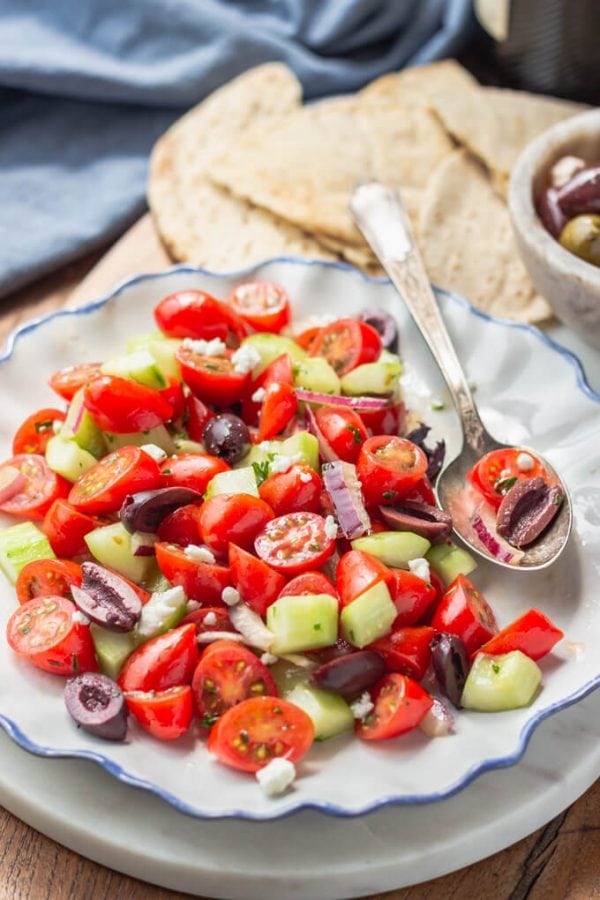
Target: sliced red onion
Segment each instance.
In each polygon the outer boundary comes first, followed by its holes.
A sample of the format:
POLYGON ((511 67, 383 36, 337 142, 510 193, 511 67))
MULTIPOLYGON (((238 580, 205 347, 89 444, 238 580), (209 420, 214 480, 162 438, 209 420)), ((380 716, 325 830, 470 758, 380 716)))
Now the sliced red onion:
POLYGON ((243 602, 241 602, 229 608, 229 617, 232 624, 242 636, 249 645, 267 652, 275 639, 275 634, 266 627, 261 617, 243 602))
POLYGON ((27 483, 27 478, 19 469, 13 466, 7 465, 0 471, 0 503, 3 503, 10 499, 21 491, 27 483))
POLYGON ((156 534, 146 532, 136 531, 131 536, 131 550, 134 556, 151 556, 155 555, 154 545, 159 539, 156 534))
POLYGON ((317 423, 316 417, 312 410, 307 405, 305 413, 306 424, 310 433, 316 437, 318 442, 320 455, 325 462, 336 462, 339 458, 323 434, 317 423))
POLYGON ((471 525, 480 542, 491 555, 498 560, 513 565, 519 565, 525 553, 512 546, 497 533, 495 515, 493 511, 485 504, 480 504, 474 511, 471 518, 471 525))
POLYGON ((441 699, 434 697, 432 706, 424 718, 420 723, 420 727, 423 732, 430 737, 439 737, 449 735, 455 733, 454 722, 454 717, 451 711, 441 699))
POLYGON ((340 528, 347 539, 351 540, 371 531, 371 522, 363 501, 361 486, 356 473, 356 467, 350 463, 337 460, 323 467, 322 475, 325 487, 331 499, 340 528))
POLYGON ((241 643, 247 643, 246 639, 240 634, 234 632, 222 631, 207 631, 196 635, 197 644, 209 644, 219 640, 232 640, 241 643))
POLYGON ((364 396, 349 397, 337 395, 326 394, 312 391, 301 388, 295 388, 295 392, 298 399, 307 403, 314 403, 320 405, 338 406, 358 410, 381 410, 391 405, 389 399, 380 397, 364 396))

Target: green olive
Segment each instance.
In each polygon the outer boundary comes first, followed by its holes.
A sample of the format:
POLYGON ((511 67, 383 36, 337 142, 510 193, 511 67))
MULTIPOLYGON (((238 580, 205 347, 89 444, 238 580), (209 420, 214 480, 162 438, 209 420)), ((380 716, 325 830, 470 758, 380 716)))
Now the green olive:
POLYGON ((581 214, 568 221, 561 232, 559 240, 562 246, 579 257, 591 264, 600 267, 600 214, 581 214))

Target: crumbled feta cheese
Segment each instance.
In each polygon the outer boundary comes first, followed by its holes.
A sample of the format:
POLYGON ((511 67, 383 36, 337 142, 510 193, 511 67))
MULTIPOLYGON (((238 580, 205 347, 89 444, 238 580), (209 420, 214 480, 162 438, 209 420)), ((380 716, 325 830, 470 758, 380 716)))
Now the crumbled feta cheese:
POLYGON ((316 315, 306 316, 306 318, 296 322, 295 330, 294 334, 300 334, 304 331, 314 327, 324 327, 330 324, 336 320, 336 316, 331 314, 326 314, 316 315))
POLYGON ((162 629, 175 610, 187 603, 185 592, 181 586, 176 586, 164 591, 156 591, 152 593, 150 600, 143 608, 141 617, 137 626, 138 637, 142 639, 148 639, 152 637, 162 629))
POLYGON ((206 613, 206 614, 203 620, 203 624, 210 627, 216 625, 217 621, 216 615, 214 611, 210 611, 206 613))
POLYGON ((325 532, 328 538, 334 540, 337 538, 338 530, 338 525, 333 516, 328 515, 325 520, 325 532))
POLYGON ((260 355, 256 349, 250 344, 242 344, 232 355, 231 360, 235 372, 241 374, 246 374, 250 372, 260 363, 261 359, 260 355))
POLYGON ((162 448, 157 445, 152 443, 141 445, 140 449, 145 452, 158 462, 162 462, 168 455, 162 448))
POLYGON ((350 708, 355 719, 363 720, 373 709, 374 705, 368 692, 366 691, 361 694, 362 695, 351 704, 350 703, 350 708))
POLYGON ((269 666, 274 664, 278 661, 278 657, 270 652, 266 651, 261 655, 260 660, 263 664, 269 666))
POLYGON ((266 441, 262 441, 258 446, 258 449, 263 452, 269 452, 271 447, 271 442, 267 440, 264 440, 266 441))
POLYGON ((201 608, 202 604, 197 601, 189 600, 185 611, 189 614, 201 608))
POLYGON ((260 387, 251 395, 251 399, 253 402, 260 403, 262 402, 266 395, 266 392, 264 388, 260 387))
POLYGON ((270 460, 269 467, 269 473, 272 474, 287 472, 291 466, 304 460, 303 456, 299 453, 293 455, 289 456, 282 454, 275 454, 272 460, 270 460))
POLYGON ((190 559, 211 564, 215 564, 216 560, 214 555, 210 549, 204 546, 190 544, 184 548, 184 555, 190 559))
POLYGON ((54 434, 59 434, 62 429, 64 422, 60 420, 53 420, 52 425, 52 430, 54 434))
POLYGON ((531 471, 535 467, 535 462, 532 456, 525 452, 520 452, 516 459, 516 463, 517 467, 520 471, 527 472, 531 471))
POLYGON ((185 338, 182 343, 183 348, 188 349, 197 354, 205 356, 219 356, 223 355, 226 349, 226 345, 221 339, 217 338, 208 341, 201 339, 197 340, 189 338, 185 338))
POLYGON ((275 757, 268 764, 256 772, 256 777, 264 793, 270 797, 283 793, 293 782, 296 776, 296 772, 294 764, 290 760, 280 757, 275 757))
POLYGON ((243 636, 234 632, 226 631, 206 631, 197 635, 197 643, 203 645, 212 643, 218 640, 231 640, 236 642, 245 644, 246 642, 243 636))
POLYGON ((236 605, 240 602, 240 595, 239 591, 232 587, 228 587, 224 588, 221 595, 223 602, 228 606, 232 607, 236 605))
POLYGON ((272 382, 269 386, 266 393, 273 394, 277 393, 280 389, 280 384, 277 382, 272 382))
POLYGON ((300 481, 304 483, 308 483, 312 481, 312 476, 310 472, 306 472, 304 471, 299 473, 299 477, 300 481))
POLYGON ((418 577, 430 584, 431 578, 429 562, 424 558, 417 558, 408 561, 409 570, 418 577))
POLYGON ((259 615, 244 603, 240 602, 230 607, 229 615, 231 622, 236 630, 241 634, 249 645, 263 651, 268 651, 275 640, 275 634, 266 627, 260 615, 259 615))
POLYGON ((90 625, 90 620, 84 613, 77 609, 72 616, 73 621, 83 625, 90 625))

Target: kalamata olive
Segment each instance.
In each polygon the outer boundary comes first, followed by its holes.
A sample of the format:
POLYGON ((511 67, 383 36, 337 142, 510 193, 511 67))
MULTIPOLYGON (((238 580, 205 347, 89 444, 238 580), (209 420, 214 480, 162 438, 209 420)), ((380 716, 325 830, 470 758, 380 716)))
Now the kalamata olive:
POLYGON ((446 448, 444 439, 437 442, 435 447, 431 448, 425 444, 427 436, 431 429, 422 422, 405 437, 409 440, 421 448, 426 455, 428 460, 428 468, 426 474, 429 480, 433 483, 441 470, 444 461, 446 448))
POLYGON ((464 643, 458 636, 446 633, 438 633, 431 639, 430 646, 432 663, 440 690, 457 708, 461 708, 461 697, 465 682, 470 668, 469 657, 464 643))
POLYGON ((67 681, 64 693, 65 704, 69 713, 77 725, 94 735, 105 740, 121 741, 126 737, 128 711, 121 688, 110 678, 98 673, 85 672, 67 681))
POLYGON ((243 457, 249 448, 250 444, 250 437, 248 428, 242 419, 231 413, 225 413, 211 419, 206 425, 203 436, 203 441, 208 453, 221 458, 231 465, 243 457))
POLYGON ((557 201, 567 216, 575 216, 581 214, 600 212, 600 163, 598 162, 584 168, 578 172, 562 187, 558 190, 557 201))
POLYGON ((452 520, 450 515, 442 509, 417 500, 401 500, 394 507, 380 506, 379 510, 385 522, 394 530, 409 531, 420 535, 432 541, 441 540, 449 537, 452 529, 452 520))
POLYGON ((366 690, 384 675, 385 669, 385 664, 381 655, 375 652, 367 650, 360 650, 331 660, 322 665, 311 674, 311 683, 320 688, 333 691, 347 698, 352 698, 366 690))
POLYGON ((174 487, 167 487, 140 492, 126 496, 119 512, 119 516, 124 527, 131 533, 138 532, 155 533, 163 519, 177 508, 190 504, 202 502, 203 497, 201 493, 190 488, 174 487))
POLYGON ((560 234, 560 242, 562 246, 592 265, 600 266, 600 215, 579 215, 569 221, 560 234))
POLYGON ((557 514, 564 498, 560 487, 548 485, 541 476, 517 481, 504 497, 497 512, 496 525, 498 533, 504 537, 515 547, 521 548, 530 544, 543 532, 557 514))
POLYGON ((83 562, 82 567, 82 583, 81 588, 72 585, 71 593, 78 608, 92 621, 110 630, 122 632, 130 631, 140 618, 142 607, 140 598, 133 588, 123 579, 114 573, 92 562, 83 562))
POLYGON ((393 317, 383 309, 376 308, 374 309, 366 309, 360 312, 357 317, 360 321, 364 322, 374 328, 380 335, 383 347, 392 352, 397 352, 399 339, 397 323, 393 317))
POLYGON ((557 188, 551 187, 543 191, 538 200, 537 209, 538 214, 546 230, 554 237, 558 239, 568 219, 558 203, 557 196, 557 188))

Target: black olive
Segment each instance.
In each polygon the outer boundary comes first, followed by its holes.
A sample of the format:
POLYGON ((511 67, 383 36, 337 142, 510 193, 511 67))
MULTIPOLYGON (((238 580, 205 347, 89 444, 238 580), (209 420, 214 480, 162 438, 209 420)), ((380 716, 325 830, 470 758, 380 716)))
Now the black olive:
POLYGON ((83 562, 82 567, 83 578, 81 587, 73 586, 71 590, 74 601, 80 610, 95 623, 114 631, 126 632, 131 630, 140 618, 142 606, 139 596, 126 581, 114 573, 92 562, 83 562))
POLYGON ((126 737, 128 711, 121 688, 110 678, 102 674, 85 672, 67 681, 64 694, 65 704, 70 715, 79 726, 98 737, 107 740, 121 741, 126 737))
POLYGON ((383 676, 385 669, 385 664, 381 655, 373 651, 365 650, 359 650, 326 662, 313 672, 310 680, 317 687, 336 692, 347 698, 355 697, 370 687, 383 676))
POLYGON ((377 308, 364 310, 358 314, 358 319, 374 328, 380 335, 383 347, 392 352, 397 352, 399 338, 397 325, 395 319, 388 313, 384 310, 377 308))
POLYGON ((432 639, 430 644, 432 663, 440 689, 457 708, 461 707, 461 697, 470 666, 469 657, 464 643, 458 636, 446 633, 438 633, 432 639))
POLYGON ((250 436, 248 428, 242 419, 231 413, 225 413, 209 420, 204 430, 203 441, 207 452, 222 459, 230 465, 236 462, 244 456, 250 447, 250 436))
POLYGON ((126 496, 119 512, 120 519, 126 529, 132 533, 136 531, 154 533, 166 516, 181 506, 201 502, 203 498, 201 493, 190 488, 174 487, 167 487, 140 492, 126 496))

